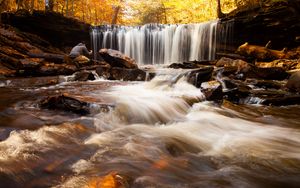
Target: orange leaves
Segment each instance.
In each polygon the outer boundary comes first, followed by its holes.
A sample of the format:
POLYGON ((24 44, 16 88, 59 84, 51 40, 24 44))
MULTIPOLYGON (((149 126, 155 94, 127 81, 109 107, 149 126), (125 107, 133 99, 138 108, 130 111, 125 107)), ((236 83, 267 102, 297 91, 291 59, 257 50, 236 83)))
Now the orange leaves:
POLYGON ((112 172, 107 175, 103 177, 95 177, 91 179, 88 183, 88 187, 91 188, 124 188, 128 187, 128 185, 125 179, 119 175, 115 172, 112 172))

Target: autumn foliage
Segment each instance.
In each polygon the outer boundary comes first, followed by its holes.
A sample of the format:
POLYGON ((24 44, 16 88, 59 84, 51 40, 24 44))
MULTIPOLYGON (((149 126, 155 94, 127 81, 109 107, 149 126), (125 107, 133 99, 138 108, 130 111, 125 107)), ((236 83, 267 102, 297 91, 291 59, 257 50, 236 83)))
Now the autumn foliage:
MULTIPOLYGON (((15 11, 18 9, 25 9, 30 11, 37 10, 54 11, 69 17, 73 17, 85 22, 95 25, 106 24, 138 25, 149 23, 192 23, 205 21, 217 18, 217 0, 138 0, 0 0, 0 4, 1 12, 6 11, 15 11)), ((271 0, 248 0, 244 1, 238 0, 221 0, 221 8, 224 13, 228 12, 238 7, 259 5, 271 0)))

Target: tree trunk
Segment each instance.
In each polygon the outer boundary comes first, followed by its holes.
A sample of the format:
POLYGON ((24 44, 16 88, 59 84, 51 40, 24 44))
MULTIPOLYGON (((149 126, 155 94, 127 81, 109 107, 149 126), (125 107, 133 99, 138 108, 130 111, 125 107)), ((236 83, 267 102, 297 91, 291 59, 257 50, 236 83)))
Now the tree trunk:
POLYGON ((20 8, 21 2, 23 0, 17 0, 17 10, 21 9, 20 8))
POLYGON ((121 7, 119 6, 115 6, 117 7, 113 7, 114 10, 114 14, 113 15, 111 24, 114 25, 117 23, 117 20, 119 12, 121 7))
POLYGON ((32 13, 34 10, 34 4, 35 0, 31 0, 31 9, 30 7, 32 13))
POLYGON ((53 12, 54 4, 54 0, 48 0, 48 4, 46 4, 46 11, 53 12))
POLYGON ((226 14, 222 13, 220 0, 217 0, 217 16, 218 18, 222 18, 226 16, 224 15, 226 14))
POLYGON ((69 14, 69 2, 70 1, 66 0, 66 16, 70 15, 69 14))
POLYGON ((72 11, 71 16, 74 17, 74 0, 72 0, 72 9, 71 13, 72 11))

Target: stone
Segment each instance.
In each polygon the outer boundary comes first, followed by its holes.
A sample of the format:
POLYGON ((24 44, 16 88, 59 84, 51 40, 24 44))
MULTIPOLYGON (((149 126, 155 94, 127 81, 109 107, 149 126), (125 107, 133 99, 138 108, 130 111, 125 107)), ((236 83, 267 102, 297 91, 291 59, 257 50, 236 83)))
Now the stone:
POLYGON ((182 63, 174 63, 169 66, 168 67, 168 68, 179 69, 192 69, 199 68, 199 66, 192 62, 186 62, 182 63))
POLYGON ((44 60, 43 58, 28 58, 24 59, 21 59, 20 62, 22 65, 22 69, 27 70, 25 69, 30 70, 31 70, 39 68, 44 60))
POLYGON ((93 73, 92 72, 84 71, 79 71, 81 72, 76 72, 74 76, 74 81, 85 81, 94 80, 96 79, 93 73))
POLYGON ((248 78, 253 78, 267 80, 282 80, 287 79, 289 75, 284 69, 279 67, 263 68, 257 67, 251 64, 249 69, 245 69, 242 71, 240 72, 242 73, 248 78))
POLYGON ((280 106, 295 105, 299 105, 300 103, 300 95, 287 95, 285 96, 270 98, 265 99, 262 103, 263 105, 280 106))
POLYGON ((187 78, 188 82, 194 85, 199 88, 203 82, 206 82, 210 80, 211 79, 214 68, 210 66, 211 67, 205 67, 195 70, 191 71, 187 76, 187 78))
POLYGON ((40 106, 43 108, 49 109, 52 110, 59 110, 71 112, 82 115, 90 114, 89 103, 80 101, 74 98, 69 97, 64 95, 59 95, 61 96, 54 96, 48 97, 44 99, 40 102, 40 106))
POLYGON ((291 60, 287 59, 279 59, 271 62, 257 62, 254 64, 258 67, 262 68, 266 68, 279 67, 285 70, 286 71, 300 68, 300 59, 291 60))
POLYGON ((128 69, 116 67, 114 67, 110 70, 110 75, 112 76, 108 79, 116 80, 131 81, 145 81, 146 79, 146 72, 140 69, 128 69))
POLYGON ((91 63, 90 59, 85 56, 81 55, 72 60, 73 64, 74 64, 78 67, 82 67, 84 66, 91 65, 91 63))
POLYGON ((135 61, 129 57, 125 55, 118 51, 110 49, 101 49, 99 52, 102 58, 113 67, 127 68, 130 69, 137 69, 138 67, 135 61))
POLYGON ((111 77, 110 68, 111 70, 110 66, 100 66, 96 68, 96 73, 97 73, 99 77, 103 77, 105 79, 109 79, 111 77))
POLYGON ((286 85, 284 86, 287 88, 291 91, 296 92, 300 92, 300 71, 293 73, 290 77, 286 85))
POLYGON ((223 95, 222 85, 217 81, 211 81, 207 82, 203 82, 201 85, 201 91, 205 96, 206 100, 211 101, 219 101, 223 99, 223 95))

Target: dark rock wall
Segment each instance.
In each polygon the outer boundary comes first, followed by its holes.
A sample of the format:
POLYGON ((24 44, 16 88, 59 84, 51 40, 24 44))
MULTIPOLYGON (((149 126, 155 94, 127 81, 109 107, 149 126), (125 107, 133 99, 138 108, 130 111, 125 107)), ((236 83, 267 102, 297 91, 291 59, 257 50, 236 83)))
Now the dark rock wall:
POLYGON ((35 11, 31 14, 26 11, 20 11, 16 13, 4 13, 1 15, 3 23, 11 25, 17 28, 22 31, 38 35, 44 39, 52 44, 52 45, 61 49, 74 46, 80 42, 85 42, 87 46, 90 46, 90 37, 89 35, 90 25, 79 21, 75 19, 65 17, 60 14, 51 12, 35 11))

